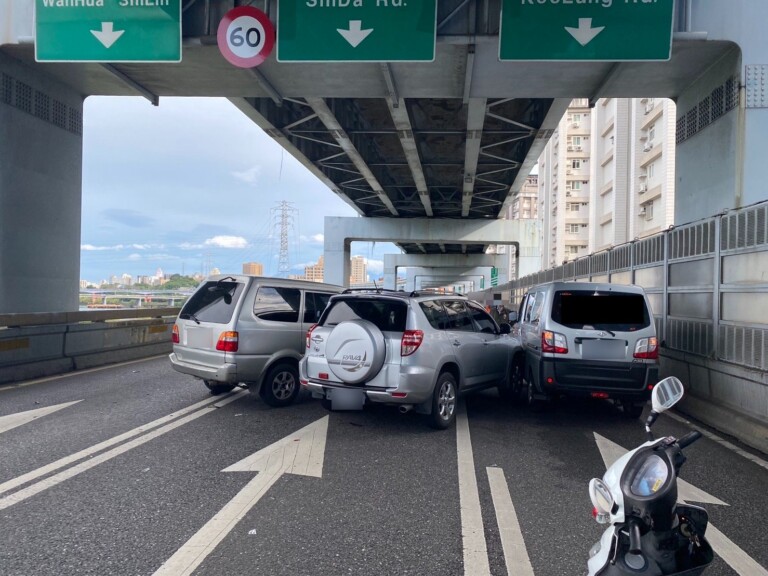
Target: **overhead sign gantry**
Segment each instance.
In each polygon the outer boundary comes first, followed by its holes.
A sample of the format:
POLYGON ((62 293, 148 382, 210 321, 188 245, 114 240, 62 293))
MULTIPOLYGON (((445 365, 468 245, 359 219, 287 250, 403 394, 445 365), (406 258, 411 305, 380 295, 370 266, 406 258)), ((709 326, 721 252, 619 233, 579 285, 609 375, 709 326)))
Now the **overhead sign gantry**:
POLYGON ((42 62, 181 62, 181 0, 154 0, 150 2, 135 0, 35 0, 36 37, 35 42, 35 60, 42 62))
POLYGON ((674 0, 502 0, 501 25, 499 36, 499 58, 503 61, 647 61, 669 60, 671 55, 674 0))

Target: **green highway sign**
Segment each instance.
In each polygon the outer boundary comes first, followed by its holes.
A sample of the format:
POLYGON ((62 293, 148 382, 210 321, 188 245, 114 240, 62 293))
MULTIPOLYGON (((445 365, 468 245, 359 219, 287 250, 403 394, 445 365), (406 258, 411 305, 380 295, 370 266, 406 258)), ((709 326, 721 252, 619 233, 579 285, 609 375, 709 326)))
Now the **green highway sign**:
POLYGON ((278 0, 277 31, 277 60, 283 62, 340 62, 433 61, 435 56, 437 0, 278 0))
POLYGON ((35 59, 40 62, 181 62, 181 0, 35 0, 36 18, 35 59))
POLYGON ((671 50, 674 0, 502 0, 499 54, 499 60, 536 61, 645 61, 670 60, 671 50))

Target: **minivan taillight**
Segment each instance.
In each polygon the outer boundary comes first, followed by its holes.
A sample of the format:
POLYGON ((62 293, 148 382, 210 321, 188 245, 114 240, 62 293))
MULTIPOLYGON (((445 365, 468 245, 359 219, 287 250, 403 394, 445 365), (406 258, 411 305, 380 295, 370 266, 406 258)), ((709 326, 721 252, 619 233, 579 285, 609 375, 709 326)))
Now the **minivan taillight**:
POLYGON ((635 347, 634 354, 634 358, 639 359, 651 359, 653 360, 658 359, 659 352, 658 347, 658 342, 656 337, 651 337, 647 338, 643 338, 638 340, 635 347))
POLYGON ((238 352, 238 344, 239 336, 237 331, 227 331, 221 333, 216 345, 216 350, 227 352, 238 352))
POLYGON ((311 338, 312 331, 317 327, 318 327, 318 324, 314 324, 312 325, 311 325, 306 334, 306 348, 308 349, 310 348, 311 338))
POLYGON ((564 335, 550 331, 542 331, 542 353, 568 354, 568 350, 566 337, 564 335))
POLYGON ((172 329, 172 343, 176 344, 180 343, 180 338, 178 325, 174 324, 173 328, 172 329))
POLYGON ((414 353, 422 343, 424 334, 422 330, 405 330, 401 340, 401 356, 408 356, 414 353))

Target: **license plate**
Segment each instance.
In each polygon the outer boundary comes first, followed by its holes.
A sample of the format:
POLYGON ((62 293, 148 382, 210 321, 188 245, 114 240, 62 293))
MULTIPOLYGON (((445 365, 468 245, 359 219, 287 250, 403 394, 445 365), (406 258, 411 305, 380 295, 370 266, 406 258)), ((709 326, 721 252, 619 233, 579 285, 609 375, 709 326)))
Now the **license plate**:
POLYGON ((337 388, 328 389, 328 396, 331 401, 333 410, 362 410, 365 400, 365 393, 361 390, 337 388))
POLYGON ((582 359, 607 360, 624 360, 626 356, 626 342, 623 340, 594 340, 582 340, 582 359))

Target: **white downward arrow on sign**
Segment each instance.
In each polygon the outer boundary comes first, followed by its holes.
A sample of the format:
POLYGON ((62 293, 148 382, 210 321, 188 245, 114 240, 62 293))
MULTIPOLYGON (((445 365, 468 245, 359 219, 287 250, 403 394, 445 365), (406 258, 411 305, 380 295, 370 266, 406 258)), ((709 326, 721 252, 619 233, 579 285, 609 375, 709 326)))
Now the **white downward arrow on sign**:
POLYGON ((353 47, 357 47, 374 29, 362 29, 362 22, 359 20, 349 20, 349 29, 336 29, 349 43, 353 47))
MULTIPOLYGON (((768 572, 745 552, 719 530, 710 523, 707 528, 706 537, 715 552, 740 576, 768 576, 768 572)), ((727 506, 728 504, 700 489, 678 478, 678 494, 680 502, 690 501, 702 503, 708 503, 727 506)), ((594 432, 595 439, 606 467, 610 467, 617 459, 626 454, 627 450, 617 444, 594 432)))
POLYGON ((110 48, 119 37, 123 35, 124 30, 116 31, 112 30, 114 26, 113 22, 102 22, 102 26, 101 30, 91 30, 91 32, 106 48, 110 48))
POLYGON ((585 46, 601 32, 606 27, 598 27, 592 28, 592 18, 579 18, 579 23, 578 28, 569 27, 565 27, 565 30, 569 32, 582 46, 585 46))
POLYGON ((259 472, 229 503, 216 514, 167 561, 153 575, 176 576, 191 574, 280 477, 286 473, 317 477, 322 477, 322 472, 329 416, 325 416, 290 435, 258 451, 223 470, 223 472, 259 472))

